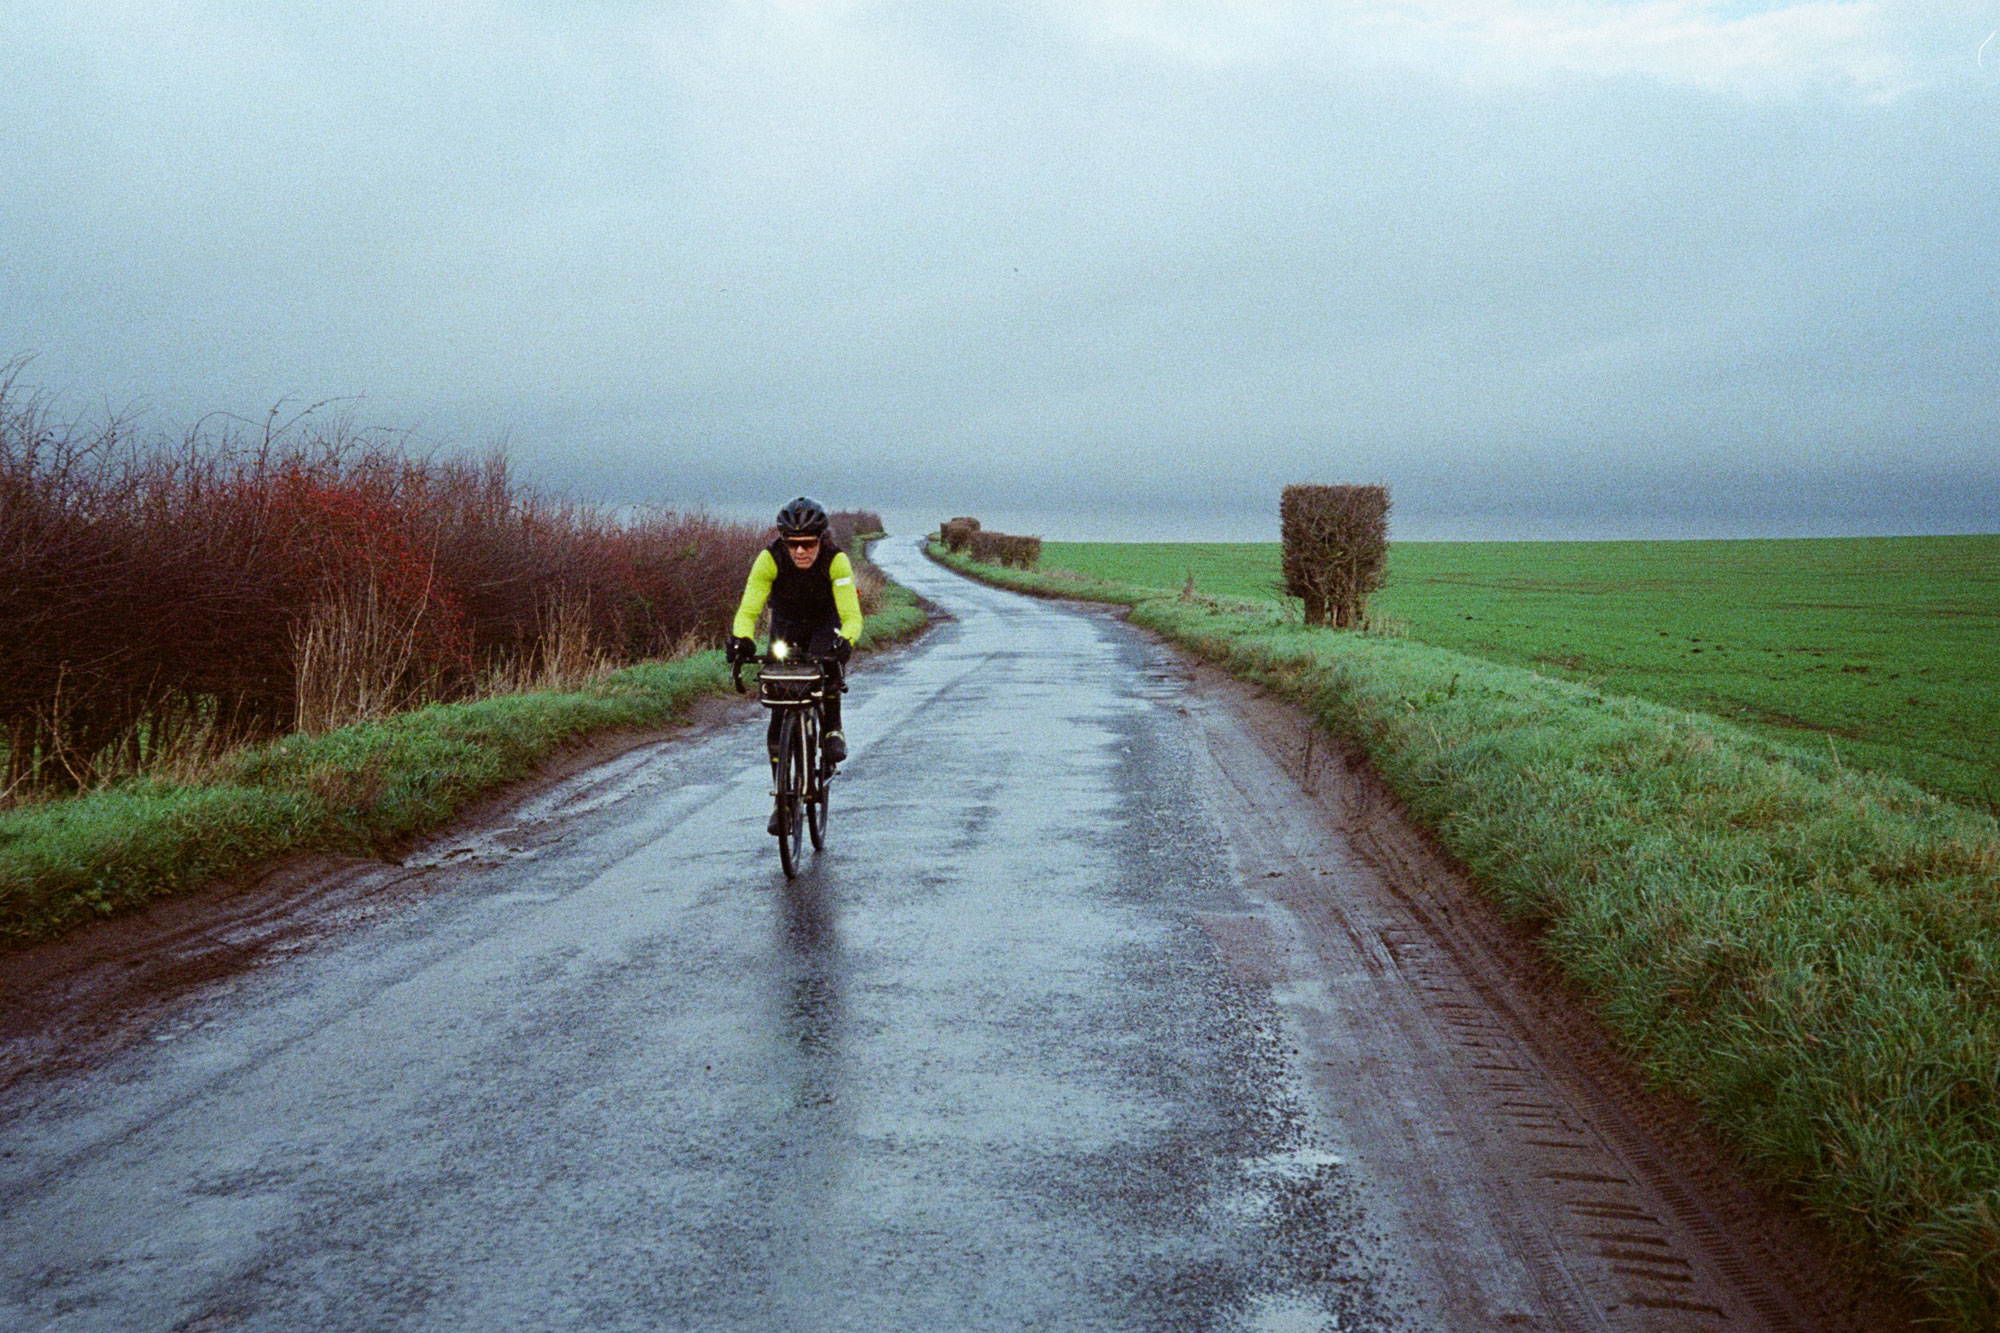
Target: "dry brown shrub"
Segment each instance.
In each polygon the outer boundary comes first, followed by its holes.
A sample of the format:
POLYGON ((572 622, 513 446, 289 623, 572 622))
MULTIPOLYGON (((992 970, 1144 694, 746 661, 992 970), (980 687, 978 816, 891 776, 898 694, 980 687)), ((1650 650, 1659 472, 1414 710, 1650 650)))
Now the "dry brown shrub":
POLYGON ((857 561, 855 565, 856 593, 864 616, 872 616, 881 610, 888 580, 880 570, 870 562, 857 561))
POLYGON ((829 516, 829 536, 838 548, 854 553, 858 551, 861 537, 873 535, 885 531, 882 519, 878 512, 866 510, 832 511, 829 516))
POLYGON ((1283 545, 1283 580, 1285 592, 1303 599, 1307 624, 1357 628, 1364 623, 1367 597, 1381 587, 1386 574, 1387 522, 1391 502, 1385 485, 1356 486, 1289 485, 1281 495, 1281 533, 1283 545))
POLYGON ((955 554, 969 551, 974 535, 981 530, 977 519, 968 517, 955 517, 944 522, 940 528, 940 538, 948 550, 955 554))

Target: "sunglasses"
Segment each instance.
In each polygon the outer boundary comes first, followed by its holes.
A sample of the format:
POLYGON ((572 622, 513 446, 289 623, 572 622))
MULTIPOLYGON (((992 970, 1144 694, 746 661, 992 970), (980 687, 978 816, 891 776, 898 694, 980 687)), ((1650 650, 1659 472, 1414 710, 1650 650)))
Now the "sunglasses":
POLYGON ((802 551, 815 549, 819 545, 820 539, 816 537, 808 537, 804 538, 784 538, 784 543, 789 549, 802 551))

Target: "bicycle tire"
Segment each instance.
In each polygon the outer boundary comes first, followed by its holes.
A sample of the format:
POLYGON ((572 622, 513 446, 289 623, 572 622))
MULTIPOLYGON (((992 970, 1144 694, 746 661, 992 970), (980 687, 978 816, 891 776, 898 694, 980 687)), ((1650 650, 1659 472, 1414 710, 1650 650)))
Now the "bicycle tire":
POLYGON ((807 787, 803 736, 796 709, 788 709, 780 724, 776 804, 778 823, 778 846, 781 865, 787 878, 795 877, 803 860, 802 815, 807 787))
POLYGON ((811 843, 816 852, 825 847, 832 768, 824 760, 822 719, 814 708, 810 726, 810 743, 807 749, 808 772, 814 777, 806 804, 806 821, 811 843))

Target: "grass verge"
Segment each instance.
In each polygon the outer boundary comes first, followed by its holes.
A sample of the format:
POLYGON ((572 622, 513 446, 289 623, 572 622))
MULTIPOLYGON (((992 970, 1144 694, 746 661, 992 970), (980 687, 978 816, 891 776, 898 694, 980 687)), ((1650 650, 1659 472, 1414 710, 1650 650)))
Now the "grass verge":
MULTIPOLYGON (((473 799, 528 774, 562 746, 597 732, 664 725, 683 715, 696 696, 729 690, 729 675, 720 651, 706 651, 678 661, 636 664, 577 691, 528 693, 433 706, 318 736, 294 736, 239 752, 224 763, 215 780, 198 785, 139 780, 0 815, 0 946, 44 940, 90 920, 209 883, 280 856, 311 851, 368 853, 446 823, 473 799)), ((927 622, 913 594, 892 583, 863 631, 863 650, 908 638, 927 622)))
MULTIPOLYGON (((1832 757, 1788 748, 1717 720, 1408 640, 1306 628, 1269 605, 1174 597, 1089 579, 1082 595, 1133 605, 1132 620, 1303 705, 1327 728, 1361 745, 1412 812, 1512 916, 1541 923, 1550 954, 1596 1000, 1607 1026, 1657 1081, 1687 1096, 1764 1173, 1932 1302, 1947 1327, 2000 1328, 2000 823, 1894 778, 1849 770, 1832 757)), ((1077 596, 1078 582, 942 557, 946 563, 998 584, 1050 595, 1077 596)))

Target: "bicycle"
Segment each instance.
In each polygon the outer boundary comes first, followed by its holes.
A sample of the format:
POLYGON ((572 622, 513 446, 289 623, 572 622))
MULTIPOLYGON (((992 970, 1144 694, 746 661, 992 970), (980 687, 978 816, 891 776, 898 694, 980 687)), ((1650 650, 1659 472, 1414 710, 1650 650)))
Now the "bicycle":
MULTIPOLYGON (((837 688, 823 664, 810 658, 792 659, 783 641, 775 641, 771 652, 759 659, 759 700, 767 709, 780 710, 774 782, 774 820, 781 864, 787 878, 796 877, 804 859, 804 841, 808 837, 815 852, 824 848, 828 821, 829 787, 836 767, 825 761, 822 749, 823 720, 821 710, 828 688, 837 688)), ((738 693, 744 693, 740 664, 732 668, 732 679, 738 693)))

